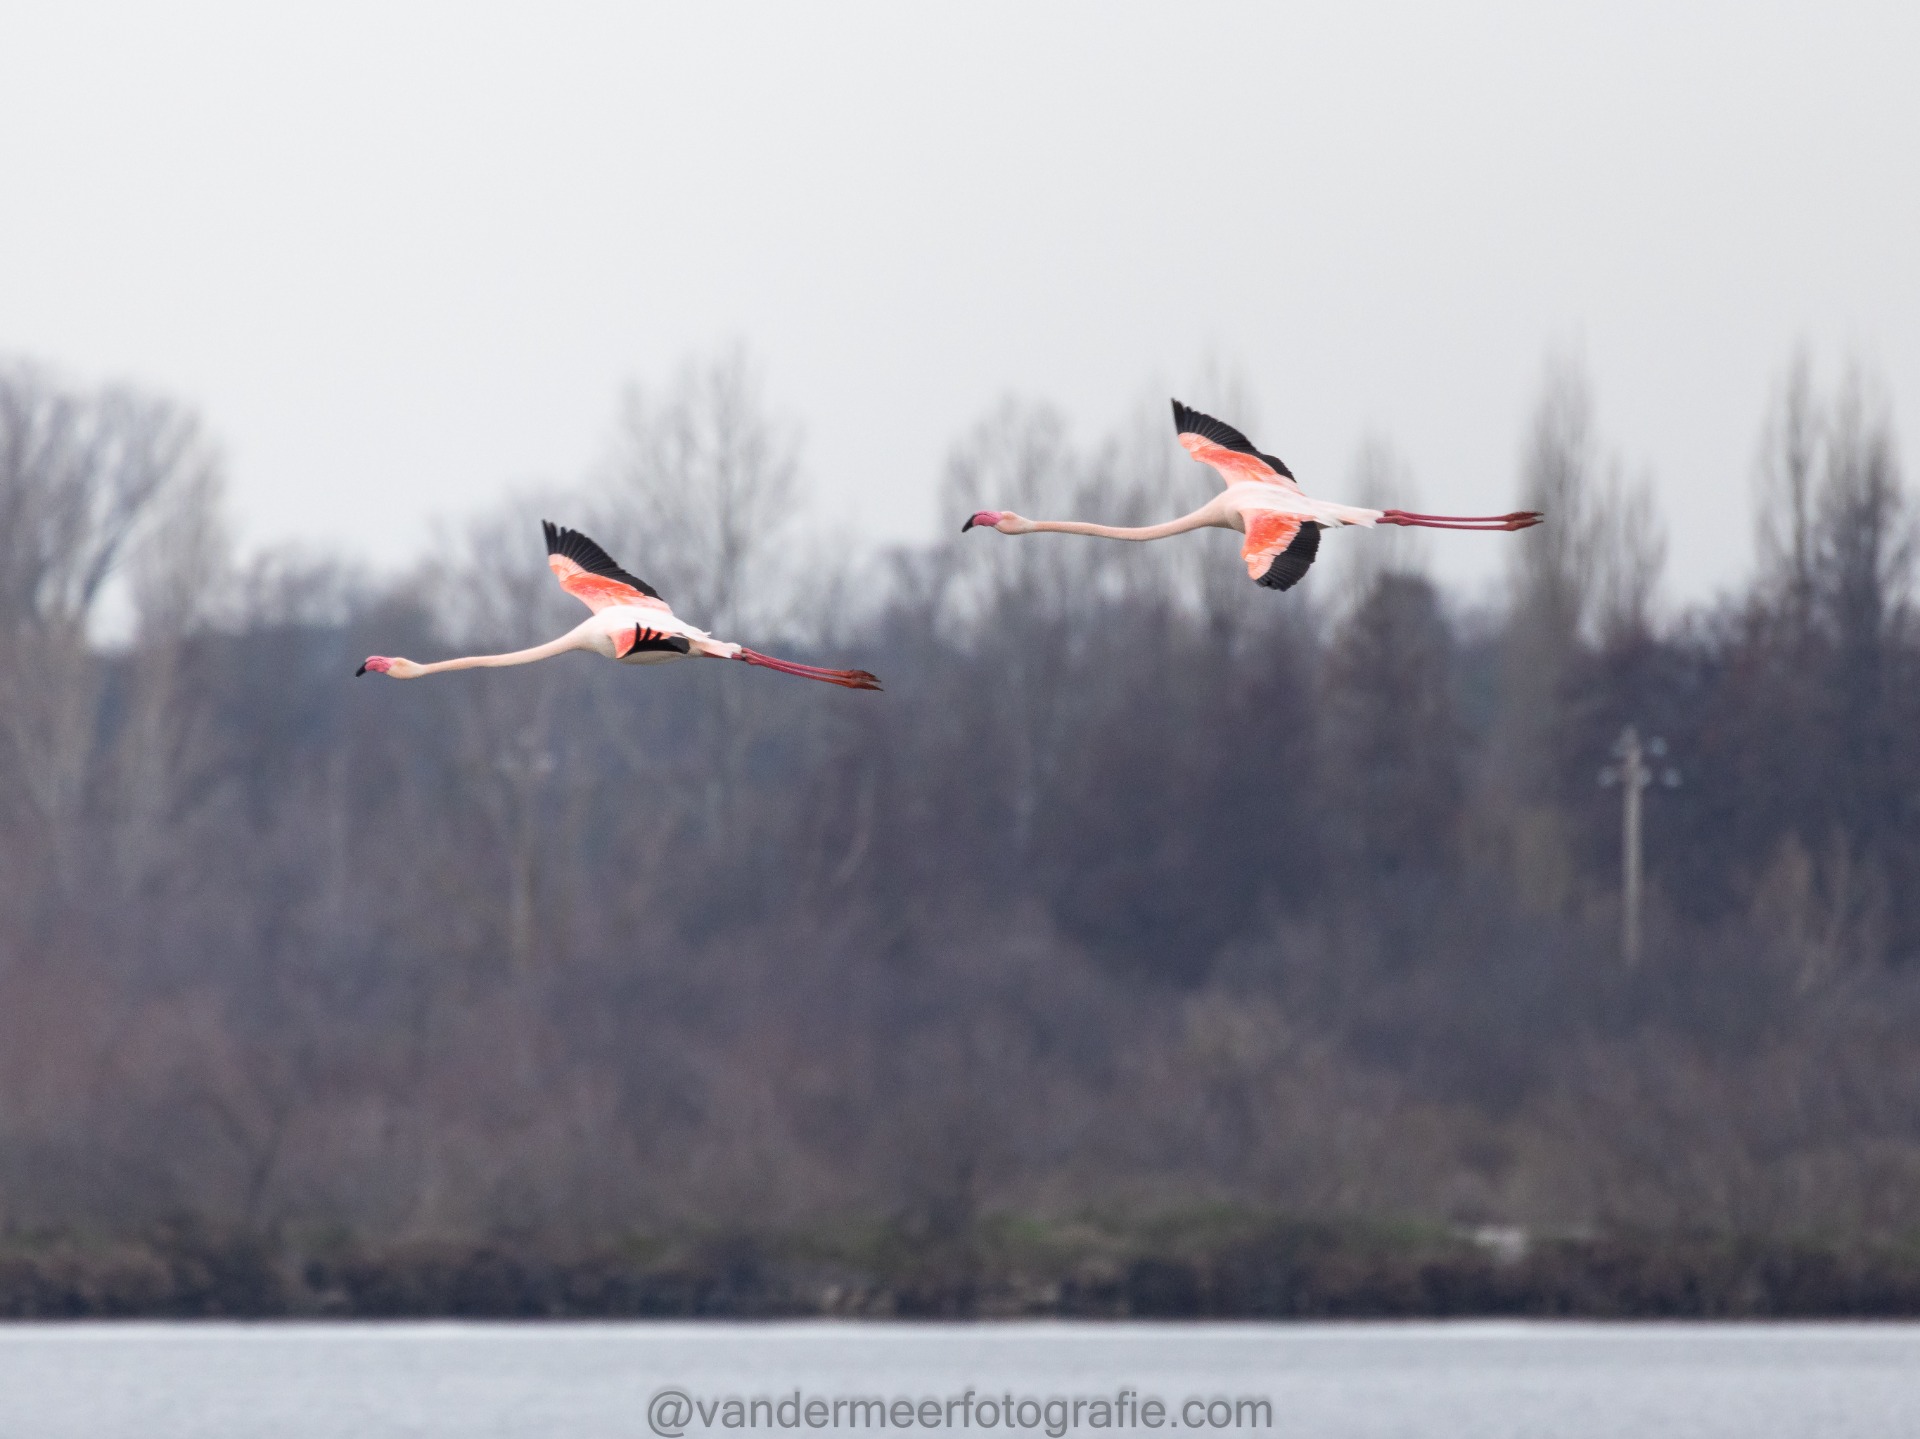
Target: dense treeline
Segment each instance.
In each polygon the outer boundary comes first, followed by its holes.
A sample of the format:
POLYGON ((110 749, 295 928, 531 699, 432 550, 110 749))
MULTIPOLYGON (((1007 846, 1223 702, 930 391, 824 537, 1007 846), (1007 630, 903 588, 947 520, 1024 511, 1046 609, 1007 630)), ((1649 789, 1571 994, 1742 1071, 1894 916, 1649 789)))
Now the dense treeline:
MULTIPOLYGON (((1245 584, 1226 534, 1142 547, 974 536, 865 559, 807 538, 794 439, 766 414, 737 357, 631 398, 593 498, 538 495, 479 520, 432 565, 392 582, 282 556, 236 567, 221 536, 216 459, 191 417, 146 396, 76 390, 26 366, 0 373, 0 1220, 9 1232, 140 1233, 165 1220, 398 1244, 500 1239, 571 1247, 649 1233, 791 1234, 878 1223, 901 1244, 947 1253, 1005 1215, 1170 1214, 1223 1204, 1258 1213, 1584 1231, 1911 1234, 1920 1228, 1920 645, 1909 604, 1912 522, 1886 420, 1859 383, 1823 398, 1795 366, 1765 426, 1759 560, 1748 592, 1675 615, 1654 604, 1663 548, 1651 491, 1627 483, 1595 434, 1578 374, 1553 372, 1521 451, 1520 498, 1554 518, 1509 542, 1514 567, 1499 606, 1466 608, 1434 587, 1406 535, 1334 536, 1308 585, 1282 598, 1245 584), (540 563, 542 515, 585 527, 697 622, 765 649, 874 668, 888 692, 862 695, 718 664, 635 672, 584 658, 407 684, 350 677, 369 652, 426 658, 541 639, 576 619, 540 563), (1637 967, 1620 960, 1618 793, 1594 782, 1625 724, 1665 738, 1683 783, 1648 797, 1648 943, 1637 967)), ((954 448, 942 515, 986 504, 1116 519, 1179 513, 1208 483, 1153 423, 1089 451, 1046 408, 1008 403, 954 448)), ((1375 446, 1352 483, 1362 493, 1395 463, 1375 446)))
POLYGON ((892 1228, 802 1238, 719 1233, 571 1248, 524 1240, 396 1240, 376 1245, 167 1224, 135 1240, 48 1240, 0 1249, 0 1317, 30 1319, 134 1317, 788 1318, 801 1317, 942 1319, 1047 1316, 1078 1318, 1357 1319, 1470 1316, 1715 1319, 1911 1316, 1920 1312, 1920 1258, 1909 1245, 1639 1233, 1557 1238, 1530 1245, 1430 1228, 1313 1222, 1214 1214, 1143 1226, 984 1224, 962 1251, 908 1243, 892 1228))

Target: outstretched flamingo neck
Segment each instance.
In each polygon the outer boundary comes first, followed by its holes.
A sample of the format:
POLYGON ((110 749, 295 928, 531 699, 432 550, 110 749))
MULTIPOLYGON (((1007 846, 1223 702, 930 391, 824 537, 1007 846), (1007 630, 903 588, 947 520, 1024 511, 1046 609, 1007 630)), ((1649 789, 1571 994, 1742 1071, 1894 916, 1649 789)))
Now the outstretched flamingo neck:
POLYGON ((400 657, 369 656, 356 673, 379 673, 402 679, 416 678, 431 674, 483 667, 504 667, 532 663, 575 649, 591 647, 580 629, 554 640, 528 649, 507 653, 461 657, 422 665, 400 657))

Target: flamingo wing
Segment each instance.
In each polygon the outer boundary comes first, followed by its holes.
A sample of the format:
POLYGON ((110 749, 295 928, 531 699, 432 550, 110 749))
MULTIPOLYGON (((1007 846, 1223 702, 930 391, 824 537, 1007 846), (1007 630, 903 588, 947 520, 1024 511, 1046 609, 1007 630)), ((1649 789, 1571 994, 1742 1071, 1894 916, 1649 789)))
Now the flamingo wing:
POLYGON ((1278 458, 1258 451, 1247 437, 1231 425, 1192 409, 1174 399, 1172 406, 1179 441, 1192 457, 1215 468, 1229 485, 1240 482, 1257 482, 1278 485, 1298 493, 1300 489, 1288 467, 1278 458))
POLYGON ((660 652, 687 655, 691 650, 691 644, 687 636, 670 633, 642 625, 636 625, 630 630, 622 630, 615 638, 615 658, 624 658, 635 653, 660 652))
POLYGON ((1304 577, 1317 555, 1322 527, 1316 522, 1296 516, 1267 511, 1257 511, 1246 515, 1246 534, 1241 553, 1251 578, 1261 586, 1284 591, 1291 588, 1304 577))
POLYGON ((624 570, 595 541, 579 532, 543 520, 549 566, 563 590, 579 599, 596 613, 613 606, 641 606, 670 612, 670 607, 649 584, 624 570))

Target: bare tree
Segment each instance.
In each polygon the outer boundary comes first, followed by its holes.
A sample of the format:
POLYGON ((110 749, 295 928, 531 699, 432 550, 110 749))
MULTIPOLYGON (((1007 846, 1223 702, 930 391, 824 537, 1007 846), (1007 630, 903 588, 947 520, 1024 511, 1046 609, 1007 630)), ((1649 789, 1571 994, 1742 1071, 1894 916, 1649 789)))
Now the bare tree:
POLYGON ((1834 636, 1844 645, 1879 645, 1899 627, 1909 598, 1915 557, 1914 518, 1901 479, 1898 460, 1884 403, 1871 398, 1865 380, 1856 374, 1838 395, 1826 433, 1825 462, 1818 498, 1815 558, 1818 575, 1816 587, 1834 636))
POLYGON ((99 714, 103 673, 88 643, 88 628, 103 590, 142 525, 156 516, 159 501, 172 490, 211 492, 214 465, 195 419, 167 403, 116 387, 89 394, 64 388, 41 371, 16 364, 0 371, 0 672, 12 701, 0 711, 12 780, 49 842, 60 872, 67 873, 101 738, 99 714))
POLYGON ((1554 807, 1542 802, 1554 794, 1561 775, 1560 748, 1564 738, 1569 667, 1579 648, 1592 605, 1594 569, 1593 540, 1602 462, 1594 433, 1590 390, 1583 368, 1564 357, 1550 362, 1528 432, 1520 470, 1524 507, 1544 512, 1548 519, 1512 549, 1512 596, 1504 649, 1500 733, 1493 748, 1490 796, 1500 796, 1495 807, 1503 812, 1521 885, 1549 908, 1564 901, 1569 863, 1564 857, 1568 839, 1554 807))
POLYGON ((689 363, 665 390, 653 391, 636 384, 626 394, 618 438, 609 468, 613 485, 605 519, 622 560, 654 583, 677 609, 720 635, 778 616, 787 597, 779 547, 793 525, 799 500, 797 439, 791 427, 768 415, 756 374, 743 346, 736 345, 710 361, 689 363))
POLYGON ((1823 424, 1812 389, 1810 357, 1804 345, 1795 352, 1766 421, 1756 481, 1757 545, 1764 585, 1777 595, 1796 632, 1804 635, 1813 615, 1815 562, 1814 543, 1816 472, 1823 440, 1823 424))
POLYGON ((130 702, 113 746, 113 813, 123 882, 139 885, 175 851, 194 807, 209 801, 221 786, 220 768, 228 756, 213 732, 204 675, 197 672, 195 640, 220 614, 230 578, 228 540, 221 514, 221 477, 210 453, 202 453, 183 465, 181 475, 154 500, 151 518, 129 551, 129 586, 136 618, 134 640, 128 659, 130 702))
POLYGON ((1591 633, 1602 646, 1619 647, 1649 635, 1667 555, 1667 541, 1652 479, 1647 475, 1629 483, 1615 465, 1600 490, 1591 519, 1592 567, 1591 633))
MULTIPOLYGON (((1339 560, 1343 606, 1350 609, 1366 601, 1385 575, 1424 575, 1426 568, 1428 535, 1416 528, 1381 527, 1357 539, 1339 560)), ((1409 463, 1384 434, 1370 431, 1363 436, 1350 467, 1349 482, 1353 503, 1373 508, 1419 508, 1418 490, 1409 463)))
POLYGON ((1549 518, 1524 545, 1513 546, 1516 614, 1539 639, 1540 647, 1565 651, 1575 644, 1590 613, 1593 572, 1592 533, 1604 463, 1594 430, 1591 391, 1584 369, 1571 359, 1551 360, 1531 424, 1522 464, 1522 502, 1525 508, 1541 511, 1549 518))
MULTIPOLYGON (((745 346, 736 344, 711 360, 691 362, 661 391, 634 385, 626 394, 618 438, 608 465, 610 492, 593 522, 625 565, 654 584, 678 612, 723 638, 755 637, 755 643, 776 641, 784 631, 798 576, 785 551, 801 504, 798 437, 793 427, 770 414, 745 346)), ((764 688, 727 684, 704 667, 688 680, 712 692, 714 721, 704 729, 693 765, 702 778, 701 828, 712 842, 752 820, 743 809, 742 772, 753 746, 778 723, 776 699, 764 688)))
POLYGON ((1832 651, 1831 697, 1836 711, 1832 719, 1844 742, 1842 783, 1848 829, 1876 850, 1901 824, 1906 809, 1889 783, 1901 728, 1889 703, 1893 644, 1906 625, 1915 554, 1914 516, 1902 484, 1894 445, 1884 409, 1869 398, 1864 381, 1855 375, 1833 406, 1818 499, 1815 598, 1832 651))
MULTIPOLYGON (((1089 484, 1085 465, 1069 440, 1066 417, 1055 408, 1008 398, 999 402, 955 443, 946 461, 939 506, 943 528, 952 524, 945 518, 989 506, 1002 506, 1041 516, 1073 504, 1089 484)), ((958 582, 948 597, 952 618, 966 625, 991 609, 997 597, 1018 592, 1050 614, 1068 614, 1098 588, 1097 558, 1084 546, 1059 546, 1044 554, 1015 553, 1031 546, 969 545, 958 553, 958 582)))
MULTIPOLYGON (((1037 807, 1058 766, 1069 729, 1072 697, 1068 661, 1072 624, 1100 595, 1099 565, 1106 558, 1087 546, 1000 545, 989 542, 966 547, 948 595, 947 619, 973 643, 995 646, 1004 657, 1005 738, 1009 747, 1004 782, 1011 853, 1024 861, 1034 840, 1037 807), (1016 637, 1003 633, 1014 624, 1021 626, 1016 637)), ((1083 465, 1068 443, 1064 417, 1053 409, 1004 400, 957 445, 949 458, 942 492, 944 513, 963 514, 990 504, 1041 514, 1074 502, 1088 487, 1083 465)))

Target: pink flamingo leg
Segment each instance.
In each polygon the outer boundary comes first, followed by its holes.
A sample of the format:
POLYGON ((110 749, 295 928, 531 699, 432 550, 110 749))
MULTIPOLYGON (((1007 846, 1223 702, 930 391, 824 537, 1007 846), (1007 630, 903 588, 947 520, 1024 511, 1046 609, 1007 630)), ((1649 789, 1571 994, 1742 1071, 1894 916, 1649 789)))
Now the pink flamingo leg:
POLYGON ((747 663, 803 678, 816 680, 852 689, 879 690, 882 686, 873 674, 860 670, 833 670, 770 657, 742 647, 734 657, 747 663))
POLYGON ((1376 523, 1437 528, 1491 531, 1512 531, 1526 528, 1541 522, 1545 517, 1541 512, 1519 511, 1503 515, 1472 517, 1431 515, 1394 509, 1385 511, 1376 523))

